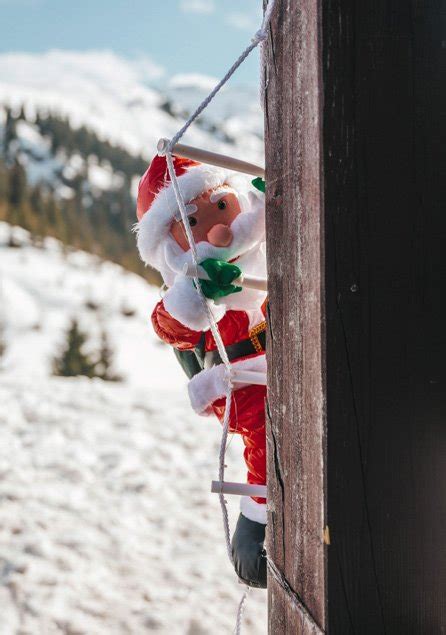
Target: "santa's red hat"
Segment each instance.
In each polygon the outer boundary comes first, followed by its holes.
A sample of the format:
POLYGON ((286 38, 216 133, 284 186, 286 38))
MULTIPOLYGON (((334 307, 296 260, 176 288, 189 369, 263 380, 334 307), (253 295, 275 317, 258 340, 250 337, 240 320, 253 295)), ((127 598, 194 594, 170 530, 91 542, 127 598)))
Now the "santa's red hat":
MULTIPOLYGON (((170 184, 170 176, 165 158, 157 155, 153 160, 139 182, 137 202, 137 217, 139 222, 144 214, 148 211, 157 195, 164 188, 170 184)), ((185 173, 187 169, 199 165, 199 163, 189 159, 174 156, 173 160, 176 177, 179 177, 185 173)))
MULTIPOLYGON (((178 206, 168 170, 166 157, 156 155, 152 161, 148 169, 142 177, 139 185, 137 201, 137 211, 138 223, 136 227, 138 247, 142 260, 148 264, 160 270, 164 262, 164 247, 165 241, 169 236, 171 224, 179 212, 178 206)), ((234 174, 221 168, 198 163, 191 160, 173 156, 174 167, 181 193, 186 204, 208 190, 214 189, 232 180, 234 174)))

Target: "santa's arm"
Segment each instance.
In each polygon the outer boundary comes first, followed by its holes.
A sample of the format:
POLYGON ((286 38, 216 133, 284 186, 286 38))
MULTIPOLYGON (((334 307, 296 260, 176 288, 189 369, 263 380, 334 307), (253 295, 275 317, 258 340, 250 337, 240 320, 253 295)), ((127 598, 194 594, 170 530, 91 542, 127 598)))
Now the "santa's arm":
MULTIPOLYGON (((210 326, 209 319, 209 314, 202 298, 199 294, 192 279, 182 275, 178 275, 172 287, 169 288, 163 299, 164 306, 167 312, 177 321, 189 330, 199 332, 209 330, 210 326)), ((214 319, 218 322, 223 316, 226 310, 224 306, 218 306, 208 299, 208 306, 214 319)))
POLYGON ((160 301, 156 306, 152 314, 152 325, 157 335, 165 342, 180 350, 189 350, 194 348, 199 344, 202 334, 201 332, 190 329, 174 318, 166 309, 163 301, 160 301))

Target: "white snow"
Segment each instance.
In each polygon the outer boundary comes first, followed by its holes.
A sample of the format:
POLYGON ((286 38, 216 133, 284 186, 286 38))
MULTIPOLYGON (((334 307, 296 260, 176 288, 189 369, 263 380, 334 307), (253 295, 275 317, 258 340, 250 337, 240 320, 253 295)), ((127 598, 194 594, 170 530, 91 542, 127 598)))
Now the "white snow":
POLYGON ((219 80, 218 78, 196 73, 183 73, 181 74, 177 74, 172 77, 169 82, 169 86, 172 88, 191 89, 198 89, 209 92, 215 87, 219 80))
POLYGON ((114 173, 110 165, 100 165, 91 161, 90 160, 88 167, 88 180, 94 191, 100 191, 117 189, 123 185, 124 180, 121 174, 114 173))
POLYGON ((35 127, 28 122, 22 120, 17 122, 16 127, 17 136, 21 138, 23 146, 28 147, 26 148, 34 150, 35 146, 40 146, 45 145, 48 149, 50 144, 44 141, 44 140, 35 127))
MULTIPOLYGON (((42 247, 33 246, 25 230, 13 229, 18 248, 6 246, 12 228, 0 222, 0 320, 5 324, 7 349, 0 372, 0 426, 3 434, 0 446, 0 635, 112 635, 149 633, 201 635, 207 633, 231 633, 242 590, 226 557, 218 499, 208 491, 217 471, 220 428, 216 420, 196 417, 188 406, 184 377, 171 351, 155 338, 148 319, 159 293, 139 277, 82 252, 65 253, 57 241, 48 238, 42 247), (65 328, 73 316, 91 336, 91 349, 96 349, 101 328, 106 328, 116 351, 116 370, 126 378, 123 383, 107 383, 96 379, 51 377, 51 361, 63 341, 65 328)), ((266 634, 266 592, 252 591, 247 605, 244 634, 266 634)), ((241 443, 234 437, 228 452, 228 480, 245 479, 241 443)), ((232 525, 238 513, 238 500, 230 498, 232 525)))

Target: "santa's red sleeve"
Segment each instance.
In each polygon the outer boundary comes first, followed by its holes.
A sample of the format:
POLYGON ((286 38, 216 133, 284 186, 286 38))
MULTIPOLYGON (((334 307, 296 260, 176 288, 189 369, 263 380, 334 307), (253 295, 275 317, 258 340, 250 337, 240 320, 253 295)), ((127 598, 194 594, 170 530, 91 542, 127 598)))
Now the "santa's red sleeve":
POLYGON ((174 318, 170 314, 166 309, 162 300, 156 305, 152 315, 152 321, 153 327, 157 335, 165 342, 180 350, 187 350, 195 348, 201 340, 202 332, 190 329, 174 318))

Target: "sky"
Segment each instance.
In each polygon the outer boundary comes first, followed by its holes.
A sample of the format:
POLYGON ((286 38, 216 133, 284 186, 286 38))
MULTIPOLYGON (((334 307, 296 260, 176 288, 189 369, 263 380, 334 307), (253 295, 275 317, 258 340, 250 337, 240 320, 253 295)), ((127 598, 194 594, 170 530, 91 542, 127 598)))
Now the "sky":
MULTIPOLYGON (((179 73, 197 73, 219 77, 227 70, 260 25, 262 0, 34 0, 0 0, 0 52, 42 52, 51 49, 84 50, 110 50, 129 59, 142 58, 152 65, 154 81, 162 82, 179 73)), ((236 83, 256 83, 258 76, 258 52, 254 51, 233 77, 236 83)))

